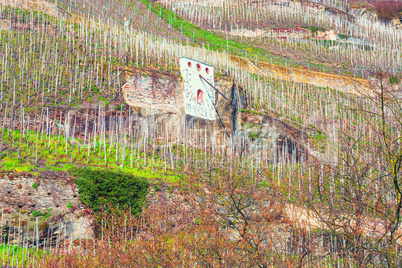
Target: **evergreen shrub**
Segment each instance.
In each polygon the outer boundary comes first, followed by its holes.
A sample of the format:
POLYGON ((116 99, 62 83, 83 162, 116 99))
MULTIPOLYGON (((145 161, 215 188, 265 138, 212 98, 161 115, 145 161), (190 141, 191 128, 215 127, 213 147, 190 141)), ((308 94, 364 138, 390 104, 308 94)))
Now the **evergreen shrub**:
POLYGON ((142 210, 143 205, 146 199, 149 183, 146 179, 137 177, 133 175, 121 172, 117 172, 106 170, 95 170, 88 168, 74 168, 70 170, 71 174, 76 177, 75 182, 79 190, 80 199, 86 206, 91 207, 94 213, 100 212, 102 207, 106 205, 123 209, 130 209, 134 216, 139 214, 142 210))

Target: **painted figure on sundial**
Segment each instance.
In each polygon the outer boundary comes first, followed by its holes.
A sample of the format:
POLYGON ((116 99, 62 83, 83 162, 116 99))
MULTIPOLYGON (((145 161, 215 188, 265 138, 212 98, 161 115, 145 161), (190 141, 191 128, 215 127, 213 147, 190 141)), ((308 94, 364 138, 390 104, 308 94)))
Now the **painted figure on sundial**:
POLYGON ((203 101, 203 94, 202 90, 199 89, 197 92, 197 104, 198 104, 202 105, 203 101))

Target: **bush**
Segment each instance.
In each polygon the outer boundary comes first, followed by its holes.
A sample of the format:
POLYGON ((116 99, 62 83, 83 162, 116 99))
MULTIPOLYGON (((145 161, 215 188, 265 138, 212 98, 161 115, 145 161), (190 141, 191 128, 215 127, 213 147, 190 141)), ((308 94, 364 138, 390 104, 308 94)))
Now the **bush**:
POLYGON ((390 85, 394 85, 399 83, 399 78, 396 76, 391 76, 390 75, 389 80, 390 85))
POLYGON ((303 26, 300 28, 303 28, 311 30, 311 31, 314 35, 317 34, 318 31, 325 32, 326 30, 325 28, 314 26, 303 26))
POLYGON ((119 172, 114 172, 107 170, 92 170, 88 168, 73 168, 70 172, 72 175, 78 177, 75 182, 79 190, 80 199, 86 206, 91 207, 94 213, 100 212, 103 205, 110 205, 114 207, 125 208, 131 208, 133 215, 136 215, 142 211, 143 203, 145 200, 149 184, 145 179, 136 177, 130 174, 119 172))
POLYGON ((398 13, 402 11, 402 2, 392 1, 378 1, 373 4, 373 6, 378 17, 380 19, 384 21, 390 21, 393 19, 398 17, 398 13))
POLYGON ((346 40, 350 37, 349 36, 341 34, 338 34, 338 37, 341 39, 346 40))
POLYGON ((115 108, 115 110, 122 111, 123 107, 124 109, 124 104, 119 104, 121 105, 116 105, 115 108))

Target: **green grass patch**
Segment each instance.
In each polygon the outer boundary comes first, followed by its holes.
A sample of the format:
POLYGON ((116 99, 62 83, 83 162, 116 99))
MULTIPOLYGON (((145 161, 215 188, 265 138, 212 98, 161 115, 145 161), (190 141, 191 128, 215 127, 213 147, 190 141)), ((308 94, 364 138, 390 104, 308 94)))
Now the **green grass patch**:
POLYGON ((96 137, 96 143, 91 136, 91 145, 88 151, 88 145, 77 139, 70 139, 66 141, 64 136, 53 135, 46 137, 46 134, 42 134, 31 131, 25 132, 20 142, 20 130, 11 131, 0 129, 0 137, 3 131, 3 137, 2 141, 3 145, 6 149, 0 154, 0 170, 19 173, 24 172, 29 172, 36 175, 42 171, 46 170, 67 172, 72 168, 77 167, 86 167, 96 169, 103 169, 116 172, 124 172, 153 181, 161 179, 172 183, 176 183, 180 181, 180 174, 176 167, 174 171, 165 159, 159 154, 148 150, 144 152, 142 148, 119 147, 116 151, 117 144, 114 142, 110 143, 109 138, 106 138, 106 144, 102 144, 99 137, 96 137))
POLYGON ((311 31, 315 36, 319 30, 320 31, 325 32, 326 30, 325 28, 314 26, 303 26, 300 28, 304 28, 310 30, 311 30, 311 31))
POLYGON ((396 76, 390 76, 389 78, 389 82, 391 85, 395 85, 399 83, 399 78, 396 76))
POLYGON ((0 245, 0 263, 4 262, 5 266, 3 267, 17 267, 17 262, 19 267, 25 267, 29 265, 28 260, 28 256, 30 256, 29 259, 31 260, 33 255, 37 258, 42 258, 43 254, 43 250, 37 250, 37 248, 36 247, 32 248, 33 247, 25 248, 13 245, 6 245, 2 244, 4 245, 0 245))
POLYGON ((341 34, 336 35, 341 39, 346 40, 350 37, 349 36, 341 34))

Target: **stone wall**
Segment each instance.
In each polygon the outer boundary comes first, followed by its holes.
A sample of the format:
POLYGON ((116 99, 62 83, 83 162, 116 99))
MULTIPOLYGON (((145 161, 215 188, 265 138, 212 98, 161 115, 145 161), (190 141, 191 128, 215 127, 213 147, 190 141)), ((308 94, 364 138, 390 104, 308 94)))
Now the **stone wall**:
POLYGON ((46 172, 39 177, 26 173, 20 174, 8 173, 4 172, 0 174, 0 215, 3 218, 0 235, 7 236, 7 231, 9 228, 22 228, 21 232, 17 230, 10 239, 11 241, 18 238, 20 234, 27 238, 29 243, 33 242, 32 232, 34 224, 41 231, 39 235, 39 243, 43 243, 44 239, 48 239, 47 235, 48 231, 52 233, 54 237, 50 239, 60 239, 59 233, 64 235, 61 238, 67 237, 72 240, 82 238, 90 238, 94 237, 91 217, 85 214, 86 208, 81 202, 78 195, 78 191, 72 179, 61 173, 46 172), (46 218, 33 213, 35 211, 43 214, 48 213, 50 217, 46 218), (29 225, 30 231, 26 231, 29 225))
POLYGON ((0 207, 7 209, 8 208, 17 208, 31 212, 35 210, 39 211, 49 208, 53 208, 62 212, 69 210, 67 207, 70 202, 72 206, 76 206, 78 208, 84 208, 78 198, 78 191, 73 183, 64 178, 52 178, 52 177, 41 179, 30 176, 23 176, 4 173, 0 175, 0 207), (36 189, 32 186, 36 184, 36 189))

